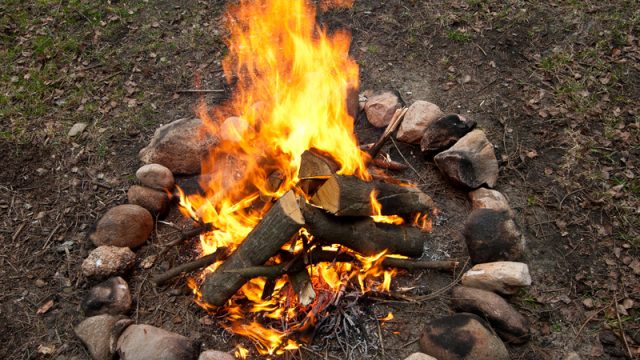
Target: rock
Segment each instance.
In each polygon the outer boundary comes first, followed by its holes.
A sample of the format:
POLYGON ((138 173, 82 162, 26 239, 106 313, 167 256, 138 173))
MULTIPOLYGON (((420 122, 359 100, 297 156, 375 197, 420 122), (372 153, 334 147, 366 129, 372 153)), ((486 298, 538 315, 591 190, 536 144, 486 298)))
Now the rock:
POLYGON ((148 325, 130 325, 122 334, 117 342, 117 351, 121 360, 154 360, 158 359, 167 360, 189 360, 196 359, 198 353, 194 342, 181 335, 148 325))
POLYGON ((469 192, 468 195, 473 209, 480 209, 480 208, 497 210, 498 211, 507 211, 510 217, 514 219, 515 215, 506 198, 503 194, 498 191, 490 189, 482 188, 469 192))
POLYGON ((490 263, 478 264, 463 274, 461 281, 462 285, 485 290, 492 291, 507 295, 515 294, 519 288, 530 286, 532 282, 527 264, 517 262, 502 261, 490 263))
POLYGON ((115 351, 115 343, 123 330, 133 322, 124 316, 114 316, 105 314, 87 318, 74 328, 75 333, 85 346, 94 360, 111 360, 115 351))
POLYGON ((240 117, 233 116, 228 118, 224 121, 220 127, 220 136, 222 140, 233 142, 238 142, 243 139, 244 132, 246 131, 249 125, 248 125, 247 121, 240 117))
POLYGON ((497 161, 492 144, 488 141, 484 132, 480 130, 473 130, 458 141, 449 149, 440 153, 433 158, 440 171, 456 185, 471 189, 477 188, 485 184, 490 187, 495 186, 497 179, 499 170, 497 161))
POLYGON ((508 211, 503 211, 481 208, 472 211, 467 218, 464 225, 463 233, 468 250, 472 263, 476 264, 497 261, 512 261, 519 260, 523 255, 525 248, 525 238, 518 229, 514 221, 508 211))
POLYGON ((68 133, 68 137, 74 137, 80 134, 87 128, 88 124, 83 122, 77 122, 79 123, 75 123, 71 128, 68 133))
POLYGON ((473 314, 460 313, 430 321, 426 325, 419 342, 421 351, 440 360, 509 360, 509 354, 504 344, 484 320, 473 314))
POLYGON ((500 296, 490 291, 463 286, 457 286, 452 291, 452 303, 454 308, 460 311, 472 313, 476 314, 485 319, 486 318, 502 339, 509 343, 520 344, 525 343, 530 337, 530 325, 526 318, 517 311, 504 299, 500 296))
POLYGON ((428 125, 424 131, 420 143, 422 152, 429 155, 438 153, 449 148, 465 135, 475 128, 476 122, 461 115, 455 114, 451 114, 439 118, 428 125))
POLYGON ((157 129, 148 146, 142 149, 139 153, 140 160, 146 164, 155 163, 163 165, 170 169, 173 174, 195 174, 200 172, 200 166, 202 161, 208 153, 210 148, 218 144, 219 140, 215 137, 201 130, 203 123, 199 118, 192 119, 186 118, 172 122, 157 129))
POLYGON ((437 359, 429 355, 422 353, 417 352, 410 355, 406 358, 403 360, 437 360, 437 359))
POLYGON ((202 352, 198 358, 198 360, 235 360, 234 356, 228 353, 223 352, 214 350, 208 350, 203 352, 202 352))
POLYGON ((574 352, 571 352, 567 354, 567 356, 563 359, 566 360, 581 360, 581 358, 578 353, 574 352))
POLYGON ((158 190, 169 190, 173 188, 175 181, 172 172, 165 166, 158 164, 148 164, 139 168, 136 172, 137 179, 146 187, 158 190))
POLYGON ((399 95, 392 92, 383 92, 383 93, 369 97, 366 102, 364 108, 368 121, 374 126, 380 128, 386 127, 390 122, 396 110, 402 107, 402 101, 399 96, 399 95))
POLYGON ((99 278, 108 277, 126 272, 128 269, 132 268, 135 262, 135 254, 127 247, 108 246, 104 245, 94 249, 83 262, 81 266, 83 274, 87 277, 94 277, 99 278))
POLYGON ((408 109, 401 124, 398 129, 396 136, 398 140, 408 143, 418 143, 423 137, 426 128, 443 116, 443 113, 437 105, 426 101, 415 101, 408 109))
POLYGON ((114 207, 107 211, 98 222, 95 231, 89 236, 95 246, 108 245, 114 246, 135 248, 143 244, 151 234, 153 227, 153 218, 149 211, 139 205, 129 204, 114 207))
POLYGON ((134 185, 129 188, 127 193, 128 203, 140 206, 144 208, 154 215, 164 215, 168 209, 169 201, 168 195, 163 191, 153 189, 142 186, 134 185))
POLYGON ((82 308, 86 316, 92 316, 102 314, 109 314, 113 315, 126 314, 130 309, 132 304, 132 300, 129 288, 127 282, 120 277, 113 277, 93 287, 87 295, 82 304, 82 308))

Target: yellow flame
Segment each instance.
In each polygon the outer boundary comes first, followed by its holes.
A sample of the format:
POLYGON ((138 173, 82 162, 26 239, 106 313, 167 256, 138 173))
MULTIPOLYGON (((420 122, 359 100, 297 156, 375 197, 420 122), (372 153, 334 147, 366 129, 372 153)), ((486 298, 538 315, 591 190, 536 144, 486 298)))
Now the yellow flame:
POLYGON ((400 216, 396 215, 382 215, 382 206, 377 199, 378 191, 375 189, 371 191, 370 197, 370 201, 372 208, 371 218, 376 222, 380 223, 395 224, 399 225, 404 223, 404 220, 400 216))

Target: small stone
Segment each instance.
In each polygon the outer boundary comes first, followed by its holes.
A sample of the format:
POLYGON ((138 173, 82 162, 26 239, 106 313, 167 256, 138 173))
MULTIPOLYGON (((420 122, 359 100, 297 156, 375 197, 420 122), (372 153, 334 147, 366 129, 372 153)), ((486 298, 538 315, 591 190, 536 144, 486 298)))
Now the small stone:
POLYGON ((47 284, 44 280, 40 279, 37 279, 35 282, 36 287, 41 288, 47 285, 47 284))
POLYGON ((507 211, 510 217, 513 218, 515 214, 513 212, 506 198, 503 194, 498 191, 490 189, 482 188, 469 192, 468 195, 473 209, 481 209, 479 208, 490 209, 500 211, 507 211))
POLYGON ((191 119, 185 118, 173 122, 157 129, 148 146, 139 151, 139 159, 146 164, 157 163, 165 166, 174 174, 195 174, 199 173, 202 160, 206 157, 209 152, 210 148, 218 144, 219 140, 214 136, 208 133, 204 129, 203 122, 199 119, 191 119))
POLYGON ((122 332, 132 321, 123 316, 114 316, 105 314, 87 318, 74 328, 75 333, 89 351, 93 360, 111 360, 115 350, 114 344, 122 332))
POLYGON ((567 356, 563 359, 566 360, 581 360, 581 358, 578 353, 574 352, 571 352, 567 354, 567 356))
POLYGON ((463 275, 461 281, 462 285, 496 292, 507 295, 515 294, 519 288, 530 286, 532 282, 527 264, 517 262, 501 261, 491 263, 477 264, 463 275))
POLYGON ((422 353, 417 352, 410 355, 406 358, 403 360, 437 360, 437 359, 429 355, 422 353))
POLYGON ((220 127, 220 135, 221 139, 226 141, 233 142, 238 142, 242 140, 245 132, 248 128, 248 124, 246 120, 240 117, 234 116, 228 118, 224 121, 220 127))
POLYGON ((471 189, 475 189, 485 184, 490 187, 494 187, 496 183, 499 171, 498 164, 492 144, 488 141, 484 132, 480 130, 474 130, 463 137, 450 148, 440 153, 434 157, 434 161, 442 173, 456 185, 471 189))
POLYGON ((175 181, 172 172, 165 166, 158 164, 148 164, 139 168, 136 172, 137 179, 146 187, 158 190, 169 190, 173 188, 175 181))
POLYGON ((364 108, 368 121, 374 126, 380 128, 386 127, 390 122, 396 110, 402 108, 402 101, 398 95, 391 92, 383 92, 383 93, 369 97, 366 102, 364 108))
POLYGON ((149 211, 138 205, 127 204, 114 207, 107 211, 98 222, 95 230, 89 237, 96 246, 106 245, 135 248, 145 243, 153 229, 153 218, 149 211))
POLYGON ((420 143, 422 152, 429 155, 438 153, 449 148, 465 135, 475 128, 476 122, 461 115, 455 114, 450 114, 439 118, 435 121, 429 124, 424 131, 420 143))
POLYGON ((155 255, 150 255, 143 259, 140 264, 140 267, 144 269, 150 269, 154 264, 157 258, 157 256, 155 255))
POLYGON ((79 122, 77 123, 75 123, 71 128, 68 133, 68 137, 74 137, 78 135, 84 131, 87 127, 88 125, 87 123, 79 122))
POLYGON ((87 277, 108 277, 126 272, 128 270, 135 264, 135 254, 127 247, 108 246, 104 245, 94 249, 83 262, 81 267, 83 274, 87 277))
POLYGON ((464 225, 463 233, 468 250, 472 263, 476 264, 497 261, 512 261, 519 260, 523 255, 525 248, 525 238, 518 229, 514 221, 511 217, 508 211, 501 211, 483 208, 472 211, 467 218, 464 225))
POLYGON ((117 351, 121 360, 154 360, 158 359, 185 360, 191 360, 196 358, 198 354, 194 342, 181 335, 148 325, 130 325, 122 334, 117 342, 117 351))
POLYGON ((127 193, 128 203, 140 206, 148 210, 151 214, 160 216, 166 213, 168 209, 169 199, 167 194, 163 191, 157 190, 142 186, 134 185, 129 188, 127 193))
POLYGON ((453 307, 457 310, 465 312, 473 313, 485 319, 487 319, 503 340, 509 343, 520 344, 525 343, 530 337, 530 323, 504 299, 498 295, 489 291, 463 286, 458 286, 452 290, 452 301, 453 307))
POLYGON ((203 352, 202 352, 198 358, 198 360, 235 360, 234 356, 228 353, 223 352, 214 350, 207 350, 203 352))
POLYGON ((437 105, 426 101, 415 101, 408 109, 401 124, 398 129, 396 136, 398 140, 408 143, 418 143, 422 138, 426 128, 439 119, 444 114, 437 105))
POLYGON ((593 309, 594 305, 593 299, 589 298, 585 298, 582 302, 586 309, 593 309))
POLYGON ((483 319, 473 314, 459 313, 446 317, 429 321, 426 326, 420 338, 419 344, 422 352, 435 357, 440 360, 509 360, 509 354, 504 344, 495 334, 488 324, 483 319))
POLYGON ((82 304, 82 308, 87 316, 92 316, 102 314, 108 314, 113 315, 126 314, 130 309, 132 304, 132 300, 129 288, 127 283, 122 277, 113 277, 93 287, 87 295, 82 304))

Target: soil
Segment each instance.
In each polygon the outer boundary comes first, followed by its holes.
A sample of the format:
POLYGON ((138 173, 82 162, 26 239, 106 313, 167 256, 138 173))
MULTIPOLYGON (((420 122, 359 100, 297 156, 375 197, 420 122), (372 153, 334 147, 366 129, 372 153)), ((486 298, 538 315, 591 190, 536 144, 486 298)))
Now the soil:
MULTIPOLYGON (((353 32, 352 55, 361 66, 361 89, 398 90, 406 102, 429 100, 448 113, 458 113, 475 119, 496 147, 501 166, 498 189, 508 197, 520 227, 527 237, 527 259, 535 283, 509 300, 530 320, 533 337, 526 345, 508 347, 513 359, 562 359, 575 350, 583 359, 611 359, 637 356, 640 343, 640 257, 640 174, 637 167, 640 153, 640 53, 638 49, 640 15, 636 1, 510 1, 382 1, 356 0, 352 9, 332 10, 318 16, 330 29, 347 28, 353 32)), ((219 103, 231 93, 221 77, 220 62, 225 52, 222 23, 223 1, 162 1, 151 2, 125 1, 101 4, 79 1, 6 1, 0 4, 1 77, 0 110, 0 290, 0 357, 8 359, 84 359, 90 357, 71 329, 83 319, 79 305, 93 283, 82 277, 79 265, 93 247, 86 236, 106 209, 124 202, 139 163, 137 155, 159 125, 194 114, 199 95, 178 90, 195 88, 227 90, 223 95, 205 95, 208 104, 219 103), (86 132, 71 139, 66 134, 75 122, 89 122, 86 132)), ((418 350, 417 339, 425 321, 451 313, 447 290, 460 275, 425 271, 399 276, 394 292, 423 299, 417 302, 378 294, 345 297, 344 316, 358 316, 364 326, 318 336, 313 344, 284 358, 324 358, 325 348, 331 358, 401 359, 418 350), (378 327, 376 318, 384 317, 391 310, 396 317, 378 327)), ((135 304, 130 318, 198 339, 207 347, 230 352, 237 343, 253 346, 217 326, 214 318, 196 305, 183 279, 157 289, 148 280, 151 275, 196 256, 188 243, 156 258, 152 269, 143 269, 140 263, 161 251, 161 245, 179 236, 173 228, 160 223, 148 244, 139 249, 137 267, 127 276, 135 304)), ((439 204, 443 213, 433 230, 430 251, 436 258, 467 256, 460 231, 470 207, 465 192, 448 186, 433 163, 421 155, 418 147, 395 142, 385 148, 396 161, 408 161, 413 168, 394 176, 415 182, 439 204)), ((359 116, 356 128, 361 143, 372 142, 380 133, 359 116)), ((190 223, 174 212, 164 220, 186 229, 190 223)), ((259 358, 253 349, 249 358, 259 358)))

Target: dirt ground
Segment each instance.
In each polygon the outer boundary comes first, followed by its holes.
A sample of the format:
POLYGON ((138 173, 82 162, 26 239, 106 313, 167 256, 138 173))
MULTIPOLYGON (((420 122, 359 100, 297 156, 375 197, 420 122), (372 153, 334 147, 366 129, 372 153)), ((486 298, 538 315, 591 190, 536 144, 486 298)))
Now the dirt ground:
MULTIPOLYGON (((331 11, 318 17, 332 28, 345 27, 353 32, 352 55, 361 66, 362 89, 397 89, 408 103, 418 99, 434 102, 447 112, 456 112, 475 119, 497 148, 501 167, 498 189, 507 195, 528 241, 527 258, 535 284, 510 300, 531 321, 533 339, 523 346, 508 346, 513 359, 561 359, 574 350, 584 359, 624 359, 640 347, 640 257, 640 104, 640 7, 636 1, 450 1, 356 0, 353 9, 331 11)), ((89 356, 71 330, 82 319, 80 303, 92 283, 81 277, 80 264, 92 247, 86 237, 94 223, 109 207, 126 201, 126 190, 134 182, 138 150, 147 144, 157 126, 193 114, 197 96, 178 91, 195 87, 224 89, 219 63, 225 53, 222 23, 223 1, 161 1, 5 0, 0 7, 0 357, 8 359, 85 359, 89 356), (76 121, 91 124, 82 135, 70 139, 66 134, 76 121)), ((231 351, 239 339, 216 326, 214 320, 195 304, 181 280, 158 290, 146 280, 154 272, 194 257, 186 246, 157 259, 153 269, 141 269, 140 262, 177 234, 161 224, 147 245, 138 251, 137 267, 127 276, 135 302, 132 320, 159 326, 202 341, 205 347, 231 351)), ((423 273, 401 275, 396 286, 413 287, 412 295, 433 295, 418 303, 389 298, 364 297, 355 301, 358 308, 369 308, 367 329, 374 329, 366 358, 401 359, 418 349, 415 341, 425 320, 450 313, 447 293, 437 291, 454 283, 457 274, 423 273), (391 310, 398 316, 378 329, 374 318, 391 310)), ((415 181, 442 206, 443 220, 434 230, 433 251, 444 256, 465 257, 460 230, 469 208, 465 193, 446 186, 432 163, 420 156, 418 147, 389 143, 388 150, 397 161, 407 160, 415 167, 396 176, 415 181)), ((285 358, 324 358, 324 347, 336 358, 364 358, 360 348, 346 353, 330 337, 327 344, 314 344, 285 358)), ((379 134, 360 119, 356 127, 363 143, 379 134)), ((221 102, 227 94, 207 97, 209 103, 221 102)), ((167 219, 183 226, 178 216, 167 219)))

